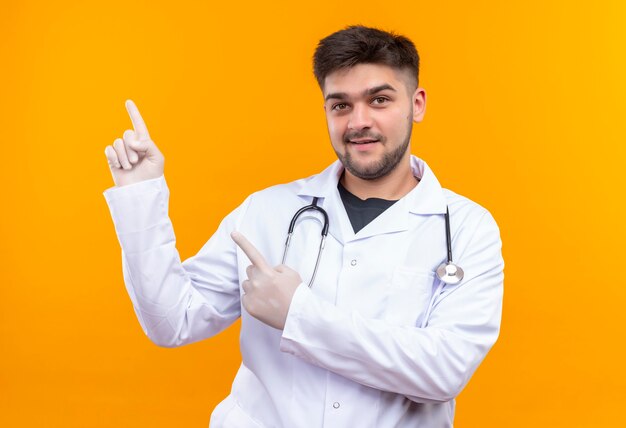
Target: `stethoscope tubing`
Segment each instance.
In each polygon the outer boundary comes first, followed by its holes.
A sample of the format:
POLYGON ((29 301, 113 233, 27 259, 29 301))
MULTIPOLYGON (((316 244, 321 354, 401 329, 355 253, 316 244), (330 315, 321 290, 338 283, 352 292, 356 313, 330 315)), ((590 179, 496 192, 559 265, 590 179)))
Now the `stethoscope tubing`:
MULTIPOLYGON (((314 270, 310 281, 307 287, 311 288, 317 274, 329 229, 329 217, 326 211, 318 205, 318 198, 314 197, 312 203, 299 209, 292 218, 289 227, 281 263, 284 264, 286 259, 297 220, 305 211, 314 210, 320 212, 324 218, 323 226, 321 232, 321 238, 314 270)), ((453 285, 459 283, 463 278, 464 274, 463 270, 453 262, 452 251, 449 208, 446 206, 445 221, 445 228, 447 252, 447 261, 441 264, 436 270, 436 275, 440 280, 440 284, 438 290, 442 289, 443 283, 453 285)))
POLYGON ((290 223, 281 264, 285 263, 288 251, 297 220, 303 213, 310 210, 314 210, 319 212, 324 216, 324 221, 321 233, 321 238, 317 257, 312 276, 308 285, 310 289, 314 282, 319 266, 326 239, 329 229, 329 218, 327 213, 324 209, 317 205, 318 198, 314 197, 311 205, 308 205, 299 209, 293 217, 290 223))

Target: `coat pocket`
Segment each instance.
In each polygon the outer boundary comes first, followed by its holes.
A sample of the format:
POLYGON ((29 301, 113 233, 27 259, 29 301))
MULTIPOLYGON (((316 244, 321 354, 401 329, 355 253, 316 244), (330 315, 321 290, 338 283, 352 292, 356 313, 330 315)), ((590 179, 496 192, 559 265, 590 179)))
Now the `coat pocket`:
POLYGON ((261 424, 256 421, 243 410, 237 402, 235 398, 232 395, 227 397, 224 401, 217 406, 212 415, 210 423, 210 428, 264 428, 261 424))
POLYGON ((436 277, 434 272, 428 270, 411 268, 399 267, 393 273, 392 279, 388 289, 387 303, 385 319, 394 324, 410 326, 416 326, 421 324, 423 318, 426 314, 431 300, 435 284, 436 277))
POLYGON ((256 421, 243 410, 238 403, 235 402, 235 404, 226 416, 223 427, 226 428, 262 428, 262 425, 256 421))

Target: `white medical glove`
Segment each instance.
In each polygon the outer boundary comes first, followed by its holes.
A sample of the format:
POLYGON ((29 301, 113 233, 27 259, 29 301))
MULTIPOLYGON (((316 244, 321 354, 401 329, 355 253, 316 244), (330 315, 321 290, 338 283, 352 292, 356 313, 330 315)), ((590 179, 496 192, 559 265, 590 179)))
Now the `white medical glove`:
POLYGON ((248 313, 262 322, 279 330, 283 330, 291 302, 296 289, 302 282, 300 275, 295 271, 285 265, 280 265, 274 268, 269 265, 257 249, 239 232, 232 232, 231 237, 248 257, 252 263, 246 270, 248 277, 241 285, 245 293, 242 297, 242 304, 248 313))
POLYGON ((160 177, 164 171, 164 157, 151 139, 146 126, 135 104, 131 100, 127 100, 125 104, 133 125, 134 131, 126 130, 121 138, 116 139, 112 146, 105 147, 105 152, 114 182, 118 187, 154 178, 160 177))

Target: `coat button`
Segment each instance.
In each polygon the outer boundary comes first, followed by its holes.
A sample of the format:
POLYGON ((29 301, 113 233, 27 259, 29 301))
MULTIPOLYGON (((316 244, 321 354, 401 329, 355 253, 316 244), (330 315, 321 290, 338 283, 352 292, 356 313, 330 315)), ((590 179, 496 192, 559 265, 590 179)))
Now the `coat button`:
POLYGON ((357 262, 357 261, 358 260, 354 259, 352 260, 351 261, 351 266, 356 266, 357 262))
POLYGON ((338 402, 334 402, 333 404, 333 408, 336 409, 338 409, 340 407, 340 403, 338 402))

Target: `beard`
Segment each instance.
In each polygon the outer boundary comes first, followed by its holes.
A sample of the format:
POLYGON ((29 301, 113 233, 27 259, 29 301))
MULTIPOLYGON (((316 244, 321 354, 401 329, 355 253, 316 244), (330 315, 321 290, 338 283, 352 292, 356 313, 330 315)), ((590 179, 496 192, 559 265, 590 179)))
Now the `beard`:
MULTIPOLYGON (((412 120, 409 119, 407 132, 401 144, 393 150, 384 154, 382 159, 363 165, 359 165, 353 158, 350 152, 346 150, 344 155, 335 150, 336 155, 343 165, 346 170, 356 177, 365 180, 374 180, 385 176, 395 169, 404 156, 410 143, 412 127, 412 120)), ((344 144, 350 144, 349 139, 362 138, 371 138, 377 140, 383 145, 387 145, 387 139, 383 136, 379 134, 372 134, 367 132, 362 132, 352 133, 344 135, 344 144)))

